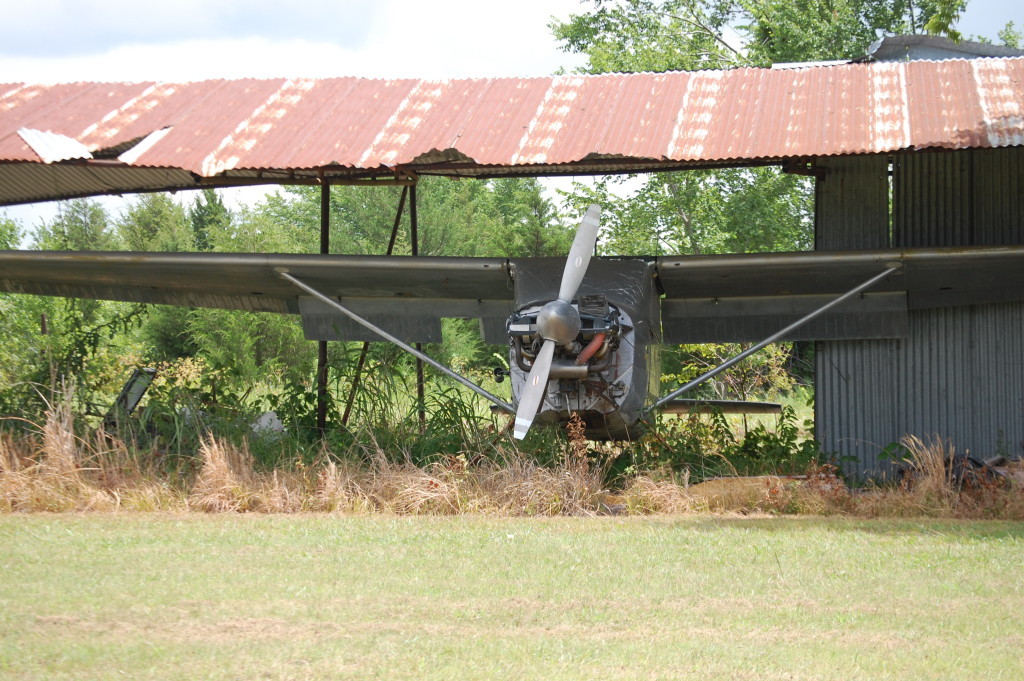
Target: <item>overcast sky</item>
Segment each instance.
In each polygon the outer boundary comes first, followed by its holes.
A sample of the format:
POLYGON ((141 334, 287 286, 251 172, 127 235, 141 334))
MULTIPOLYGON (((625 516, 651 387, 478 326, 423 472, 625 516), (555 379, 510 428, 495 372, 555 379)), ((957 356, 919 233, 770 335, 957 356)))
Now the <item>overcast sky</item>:
POLYGON ((557 69, 580 61, 559 51, 547 26, 553 15, 564 19, 579 6, 578 0, 518 0, 509 3, 484 0, 309 0, 294 3, 269 0, 1 0, 4 21, 0 31, 0 73, 4 81, 107 80, 175 80, 240 77, 347 76, 444 78, 453 77, 548 75, 557 69))
MULTIPOLYGON (((553 16, 563 20, 584 6, 579 0, 310 0, 299 2, 269 0, 0 0, 0 82, 134 81, 147 80, 173 81, 244 77, 315 77, 346 76, 427 78, 550 75, 562 67, 569 71, 583 60, 560 51, 547 26, 553 16)), ((985 35, 993 39, 1009 19, 1024 30, 1024 0, 972 0, 958 27, 967 35, 985 35)), ((7 214, 32 227, 53 211, 52 206, 6 208, 7 214)))

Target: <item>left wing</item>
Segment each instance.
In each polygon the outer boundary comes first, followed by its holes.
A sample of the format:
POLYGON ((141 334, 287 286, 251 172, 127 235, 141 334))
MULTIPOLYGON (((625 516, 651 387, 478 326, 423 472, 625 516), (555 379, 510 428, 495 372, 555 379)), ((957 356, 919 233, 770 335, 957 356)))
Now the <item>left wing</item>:
POLYGON ((905 337, 909 331, 909 311, 915 310, 1024 300, 1024 246, 974 246, 970 247, 837 252, 821 251, 782 253, 665 257, 657 258, 658 280, 665 294, 662 304, 662 320, 666 343, 693 343, 761 340, 896 263, 900 270, 865 292, 787 336, 786 340, 825 340, 905 337))

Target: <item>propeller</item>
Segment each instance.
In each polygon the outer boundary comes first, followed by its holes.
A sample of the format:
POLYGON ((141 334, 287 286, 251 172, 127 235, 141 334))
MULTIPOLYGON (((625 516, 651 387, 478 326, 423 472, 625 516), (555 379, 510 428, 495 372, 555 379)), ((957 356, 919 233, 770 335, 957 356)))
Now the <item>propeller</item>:
POLYGON ((589 207, 580 224, 569 252, 559 289, 558 297, 543 306, 537 316, 537 330, 544 341, 535 359, 522 391, 517 409, 513 434, 516 439, 524 439, 529 430, 545 395, 555 347, 571 342, 580 331, 581 325, 578 311, 572 307, 571 302, 584 278, 596 244, 600 222, 600 206, 594 204, 589 207))

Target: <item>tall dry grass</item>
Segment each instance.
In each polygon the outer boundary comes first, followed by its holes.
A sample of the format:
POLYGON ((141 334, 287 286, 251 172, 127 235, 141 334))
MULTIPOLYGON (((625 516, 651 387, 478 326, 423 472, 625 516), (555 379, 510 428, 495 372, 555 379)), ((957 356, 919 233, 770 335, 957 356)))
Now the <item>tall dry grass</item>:
POLYGON ((935 435, 924 438, 908 435, 900 440, 907 453, 904 474, 898 489, 871 489, 857 499, 856 512, 863 516, 908 517, 920 516, 974 519, 986 518, 1024 519, 1024 490, 1020 484, 1012 479, 999 476, 987 469, 976 470, 965 464, 963 457, 959 457, 951 441, 935 435))
POLYGON ((178 507, 181 495, 170 485, 141 463, 143 458, 133 454, 126 444, 105 434, 101 429, 92 432, 89 441, 77 435, 69 398, 50 405, 45 415, 45 420, 34 435, 16 438, 7 433, 0 434, 0 511, 80 511, 159 510, 178 507))
POLYGON ((361 462, 336 460, 326 451, 315 464, 288 472, 256 473, 247 450, 210 439, 205 441, 200 452, 204 463, 187 499, 191 508, 204 511, 325 512, 451 515, 469 513, 504 515, 576 515, 596 513, 601 493, 602 474, 575 460, 555 467, 541 467, 515 451, 499 450, 496 459, 455 456, 422 468, 408 461, 396 463, 379 448, 369 448, 361 462))
POLYGON ((954 473, 955 449, 941 438, 906 438, 912 484, 852 494, 831 466, 822 466, 794 479, 771 476, 714 480, 691 486, 687 474, 657 477, 638 474, 626 480, 615 494, 603 488, 606 471, 590 458, 579 426, 556 465, 542 466, 511 445, 494 445, 487 455, 466 451, 427 466, 414 465, 408 452, 389 452, 372 440, 339 458, 325 449, 308 467, 300 462, 286 470, 259 471, 248 448, 210 437, 203 439, 196 455, 195 473, 172 475, 156 466, 157 452, 140 452, 99 430, 86 437, 77 435, 74 416, 65 401, 52 407, 34 435, 19 437, 0 432, 0 512, 60 511, 189 510, 202 512, 333 513, 540 515, 735 513, 845 514, 871 517, 884 516, 983 517, 1024 519, 1024 491, 1003 479, 984 477, 965 478, 954 473))

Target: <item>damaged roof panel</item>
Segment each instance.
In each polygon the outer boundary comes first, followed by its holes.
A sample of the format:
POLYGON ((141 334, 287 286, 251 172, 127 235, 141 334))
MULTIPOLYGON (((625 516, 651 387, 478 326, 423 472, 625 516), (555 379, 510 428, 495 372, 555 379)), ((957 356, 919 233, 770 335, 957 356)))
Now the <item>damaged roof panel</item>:
MULTIPOLYGON (((154 121, 153 130, 172 126, 172 131, 137 160, 138 165, 181 168, 203 176, 213 176, 225 169, 232 168, 239 155, 239 148, 247 150, 258 143, 259 134, 249 124, 284 91, 285 79, 260 80, 256 79, 207 81, 185 85, 169 97, 181 110, 173 122, 164 118, 154 121)), ((160 106, 151 109, 152 114, 158 113, 160 106)))
MULTIPOLYGON (((1024 57, 964 60, 844 64, 806 68, 560 76, 522 79, 382 80, 356 78, 215 80, 192 83, 76 83, 50 86, 12 83, 0 85, 0 161, 63 169, 35 193, 54 198, 152 188, 152 174, 133 185, 130 170, 144 167, 177 170, 156 177, 192 178, 166 189, 273 180, 390 176, 402 172, 460 175, 510 175, 617 172, 779 161, 820 156, 886 153, 904 149, 1001 147, 1024 144, 1024 57), (32 129, 31 140, 58 139, 55 134, 77 141, 93 155, 48 154, 49 164, 17 132, 32 129), (90 177, 98 165, 119 163, 129 181, 114 187, 90 177)), ((21 190, 0 183, 0 205, 32 200, 21 190)))

